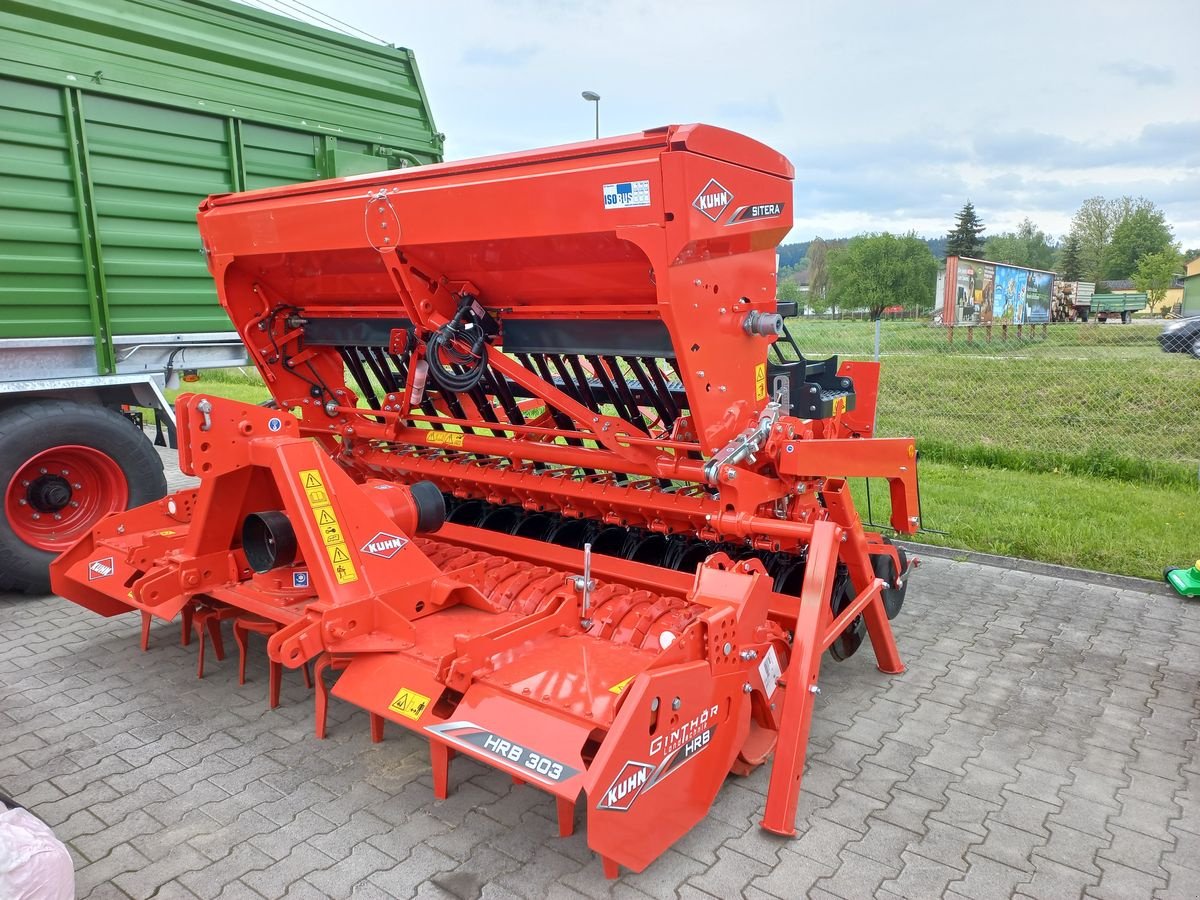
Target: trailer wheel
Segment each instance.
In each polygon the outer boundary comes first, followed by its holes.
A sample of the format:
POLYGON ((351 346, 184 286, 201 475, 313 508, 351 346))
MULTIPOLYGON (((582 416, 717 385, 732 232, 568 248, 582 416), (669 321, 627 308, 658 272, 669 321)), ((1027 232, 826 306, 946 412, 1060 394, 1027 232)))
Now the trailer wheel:
POLYGON ((1122 324, 1128 324, 1131 320, 1131 311, 1122 311, 1121 316, 1121 320, 1122 324))
POLYGON ((1192 342, 1190 352, 1195 358, 1200 359, 1200 336, 1197 336, 1192 342))
POLYGON ((47 399, 24 403, 0 412, 0 488, 3 492, 4 517, 0 522, 0 590, 49 593, 49 563, 96 525, 104 516, 159 499, 167 492, 162 462, 151 443, 120 414, 100 406, 64 400, 47 399))

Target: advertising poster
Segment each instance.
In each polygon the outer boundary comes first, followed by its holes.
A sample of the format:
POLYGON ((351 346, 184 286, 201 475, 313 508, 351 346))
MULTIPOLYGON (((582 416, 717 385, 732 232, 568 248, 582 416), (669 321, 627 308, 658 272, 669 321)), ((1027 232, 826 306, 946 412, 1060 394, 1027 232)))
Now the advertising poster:
POLYGON ((1028 275, 1028 281, 1025 297, 1025 310, 1024 323, 1029 324, 1041 324, 1050 322, 1050 309, 1054 275, 1048 272, 1030 271, 1028 275))
POLYGON ((960 258, 958 262, 955 289, 954 312, 953 324, 968 325, 986 325, 991 323, 993 299, 995 267, 990 264, 960 258))
POLYGON ((1026 297, 1030 272, 1026 270, 1004 265, 996 265, 994 275, 993 323, 1000 325, 1016 325, 1024 323, 1026 297))

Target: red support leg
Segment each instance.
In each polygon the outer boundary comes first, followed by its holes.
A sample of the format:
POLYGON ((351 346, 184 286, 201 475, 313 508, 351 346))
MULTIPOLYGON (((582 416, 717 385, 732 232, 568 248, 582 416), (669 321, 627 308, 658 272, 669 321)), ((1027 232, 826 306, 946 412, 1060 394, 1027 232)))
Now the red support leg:
POLYGON ((452 752, 448 746, 437 740, 430 740, 431 764, 435 798, 442 800, 447 799, 449 792, 449 764, 452 757, 452 752))
POLYGON ((572 835, 574 831, 574 824, 575 802, 561 797, 556 797, 556 806, 559 835, 561 837, 568 837, 572 835))
POLYGON ((620 873, 620 867, 618 863, 602 854, 601 858, 604 874, 606 879, 613 880, 619 877, 620 873))
POLYGON ((247 658, 247 642, 248 636, 245 628, 240 620, 234 622, 233 629, 233 634, 239 653, 239 685, 245 685, 245 678, 247 658))
POLYGON ((140 649, 144 652, 148 650, 149 639, 152 617, 150 613, 143 611, 141 613, 141 630, 140 649))
POLYGON ((282 673, 282 664, 274 661, 269 661, 269 707, 272 709, 278 708, 280 701, 280 693, 282 673))
MULTIPOLYGON (((860 519, 844 484, 829 484, 825 497, 831 518, 845 529, 845 541, 842 551, 842 559, 846 564, 856 593, 865 590, 876 576, 870 562, 869 547, 860 519)), ((862 611, 879 669, 887 674, 901 674, 904 670, 880 594, 862 611)))
POLYGON ((328 696, 328 689, 324 681, 323 672, 330 665, 331 659, 328 653, 321 653, 316 659, 314 666, 313 681, 315 689, 314 699, 315 709, 315 731, 317 739, 324 739, 326 735, 328 696))
POLYGON ((803 773, 821 657, 824 651, 822 644, 823 635, 831 620, 829 601, 837 565, 841 529, 830 521, 815 524, 801 593, 791 656, 785 676, 786 690, 774 763, 772 769, 762 827, 776 834, 790 836, 795 834, 795 816, 803 773))
POLYGON ((863 613, 873 650, 876 656, 878 670, 888 674, 902 674, 905 670, 896 645, 893 632, 883 606, 882 593, 878 598, 864 609, 863 613))
POLYGON ((218 661, 223 661, 225 657, 223 638, 220 625, 221 617, 215 612, 205 616, 207 630, 212 641, 214 649, 214 654, 218 661))
POLYGON ((380 715, 373 713, 369 713, 370 721, 371 739, 373 743, 383 742, 385 719, 380 715))
POLYGON ((207 642, 204 631, 203 622, 194 622, 195 627, 200 643, 198 653, 197 678, 202 679, 204 675, 206 646, 207 642))

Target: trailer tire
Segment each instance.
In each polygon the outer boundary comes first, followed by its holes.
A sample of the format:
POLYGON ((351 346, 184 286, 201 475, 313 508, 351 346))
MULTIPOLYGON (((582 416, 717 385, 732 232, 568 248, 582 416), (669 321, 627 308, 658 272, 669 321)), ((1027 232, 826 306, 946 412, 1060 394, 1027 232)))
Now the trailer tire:
POLYGON ((1194 338, 1191 344, 1190 352, 1195 358, 1200 359, 1200 335, 1199 337, 1194 338))
POLYGON ((48 564, 109 513, 155 501, 167 493, 162 461, 150 441, 119 413, 98 405, 58 399, 44 399, 23 403, 0 411, 0 500, 5 512, 0 521, 0 590, 34 594, 50 593, 48 564), (41 470, 53 467, 67 472, 67 476, 41 470), (41 510, 35 522, 32 510, 41 510))

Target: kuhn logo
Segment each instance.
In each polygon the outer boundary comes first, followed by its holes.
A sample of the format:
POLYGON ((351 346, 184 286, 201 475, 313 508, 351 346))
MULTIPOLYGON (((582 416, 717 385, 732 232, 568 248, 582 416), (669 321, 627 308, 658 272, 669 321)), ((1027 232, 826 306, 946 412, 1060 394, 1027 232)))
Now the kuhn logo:
POLYGON ((408 539, 385 532, 379 532, 364 545, 360 548, 361 552, 383 558, 390 559, 408 543, 408 539))
POLYGON ((711 178, 695 199, 691 205, 715 223, 724 211, 733 202, 733 195, 718 182, 711 178))
POLYGON ((104 578, 113 574, 114 570, 113 557, 110 556, 92 561, 88 566, 88 577, 89 581, 104 578))
POLYGON ((654 767, 647 763, 628 761, 597 805, 597 809, 604 809, 620 811, 628 811, 632 804, 647 781, 654 767))

